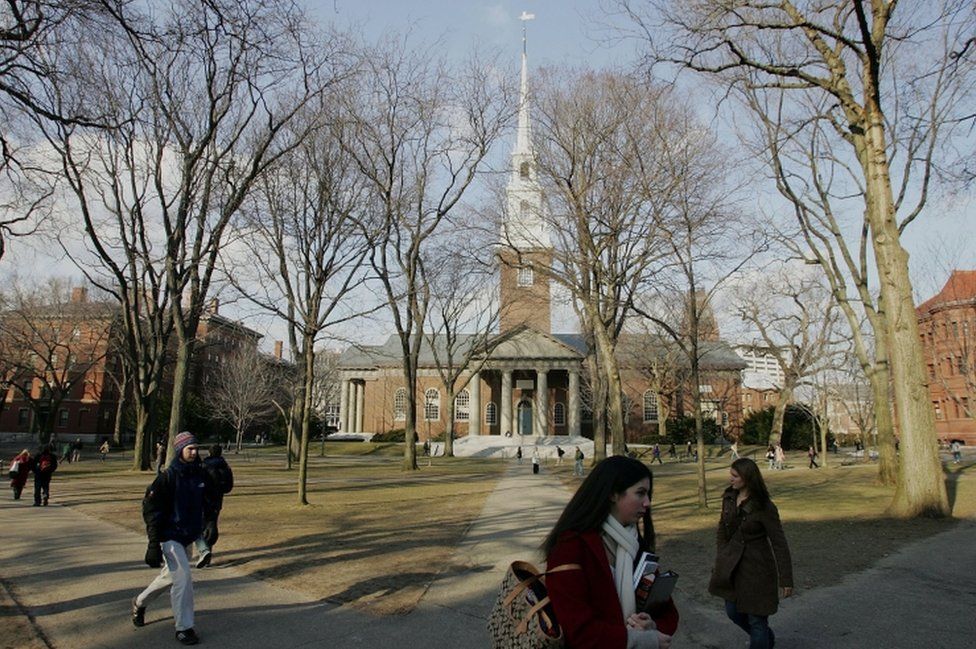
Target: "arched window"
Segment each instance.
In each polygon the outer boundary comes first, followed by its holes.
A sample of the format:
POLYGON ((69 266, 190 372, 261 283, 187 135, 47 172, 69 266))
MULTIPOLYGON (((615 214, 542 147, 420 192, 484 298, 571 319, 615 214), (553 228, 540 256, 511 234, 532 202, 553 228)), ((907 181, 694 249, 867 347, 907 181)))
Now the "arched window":
POLYGON ((651 390, 646 390, 643 396, 643 420, 645 423, 658 421, 658 412, 657 393, 651 390))
POLYGON ((525 287, 532 286, 534 282, 534 271, 532 266, 523 266, 518 268, 517 285, 521 287, 525 287))
POLYGON ((406 397, 407 393, 405 388, 398 388, 395 393, 393 405, 393 417, 395 421, 405 421, 406 417, 406 397))
POLYGON ((485 409, 485 424, 489 426, 497 425, 498 421, 497 412, 497 404, 493 402, 487 402, 485 409))
POLYGON ((425 421, 438 421, 440 418, 440 398, 439 391, 434 388, 430 388, 425 393, 425 421))
POLYGON ((464 389, 457 394, 455 398, 455 421, 469 421, 470 417, 470 412, 469 408, 470 400, 470 396, 468 390, 464 389))
POLYGON ((521 178, 525 179, 529 178, 530 174, 530 164, 527 162, 522 162, 519 170, 521 178))
POLYGON ((566 423, 566 415, 565 404, 561 402, 556 402, 554 406, 553 417, 553 422, 555 426, 564 426, 566 423))

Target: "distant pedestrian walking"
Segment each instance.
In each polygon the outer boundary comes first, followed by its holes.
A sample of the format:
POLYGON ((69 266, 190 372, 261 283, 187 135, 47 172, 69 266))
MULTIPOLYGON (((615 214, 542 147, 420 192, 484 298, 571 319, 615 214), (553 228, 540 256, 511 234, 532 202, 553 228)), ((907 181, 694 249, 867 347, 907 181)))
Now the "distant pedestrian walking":
POLYGON ((693 445, 691 440, 688 440, 686 446, 686 457, 691 460, 692 454, 693 445))
POLYGON ((562 447, 557 445, 556 449, 557 453, 557 465, 561 465, 563 458, 565 454, 565 450, 561 448, 562 447))
POLYGON ((775 467, 776 452, 774 446, 769 446, 765 455, 765 459, 767 460, 768 464, 768 469, 773 470, 775 467))
POLYGON ((107 439, 103 441, 103 442, 99 449, 101 460, 104 462, 110 450, 110 446, 107 439))
POLYGON ((171 604, 175 621, 176 639, 184 645, 195 645, 200 641, 194 630, 194 607, 193 588, 188 548, 202 533, 205 521, 212 517, 210 494, 213 488, 210 477, 199 460, 196 439, 190 432, 181 432, 174 440, 174 458, 164 471, 159 474, 147 490, 143 502, 143 515, 149 540, 144 562, 152 568, 161 568, 159 575, 132 601, 131 618, 136 627, 144 626, 146 607, 167 589, 171 590, 171 604))
POLYGON ((738 447, 738 440, 733 440, 733 441, 730 447, 731 454, 731 458, 733 461, 739 458, 738 447))
POLYGON ((210 510, 210 517, 205 520, 203 532, 194 543, 198 556, 196 567, 203 568, 209 565, 212 559, 212 550, 219 537, 218 524, 218 519, 222 509, 223 497, 232 491, 234 482, 232 470, 222 455, 222 446, 217 444, 210 447, 208 457, 202 461, 204 469, 210 477, 213 488, 209 495, 211 503, 210 510))
POLYGON ((781 445, 777 444, 774 450, 775 468, 782 471, 785 467, 785 453, 781 445))
POLYGON ((81 457, 81 452, 84 445, 80 437, 75 440, 72 446, 72 451, 71 462, 76 462, 80 461, 81 457))
POLYGON ((952 453, 953 461, 955 464, 959 464, 961 461, 961 444, 958 440, 954 440, 950 445, 950 449, 952 453))
POLYGON ((52 477, 58 466, 58 461, 54 451, 50 444, 43 447, 32 463, 32 469, 34 473, 34 506, 47 506, 49 501, 50 493, 50 485, 52 477))
POLYGON ((532 461, 532 468, 533 474, 538 474, 540 470, 540 457, 539 452, 537 448, 533 450, 532 461))
POLYGON ((165 466, 166 449, 166 445, 161 442, 163 441, 157 441, 155 447, 155 462, 157 474, 162 472, 165 466))
POLYGON ((673 459, 671 460, 677 459, 677 453, 675 444, 673 442, 671 443, 670 443, 668 451, 669 459, 673 459))
POLYGON ((656 460, 659 464, 663 464, 661 457, 661 453, 660 448, 658 444, 654 444, 652 451, 652 458, 651 465, 656 460))
POLYGON ((19 500, 32 469, 33 459, 28 449, 24 449, 12 459, 9 471, 10 483, 14 500, 19 500))
POLYGON ((521 465, 522 463, 523 457, 523 453, 522 448, 520 445, 517 449, 516 454, 517 463, 521 465))
POLYGON ((578 446, 575 449, 574 458, 575 462, 574 465, 574 475, 579 476, 583 476, 584 472, 583 468, 584 454, 578 446))
POLYGON ((710 593, 724 599, 727 616, 750 636, 749 649, 772 649, 775 644, 775 635, 768 625, 768 618, 778 610, 778 588, 782 589, 782 597, 791 597, 793 589, 792 565, 790 552, 777 509, 771 500, 758 466, 751 459, 741 458, 732 463, 730 471, 730 485, 722 496, 722 510, 718 526, 716 558, 708 589, 710 593))
POLYGON ((818 468, 820 467, 816 461, 818 454, 816 450, 813 446, 809 446, 808 451, 809 465, 809 469, 818 468))

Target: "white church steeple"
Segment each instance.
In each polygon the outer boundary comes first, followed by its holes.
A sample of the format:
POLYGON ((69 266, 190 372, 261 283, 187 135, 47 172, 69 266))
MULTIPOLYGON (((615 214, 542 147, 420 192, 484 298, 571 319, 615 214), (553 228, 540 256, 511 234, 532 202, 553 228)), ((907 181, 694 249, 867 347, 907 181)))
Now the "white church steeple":
POLYGON ((534 14, 523 12, 519 19, 523 21, 523 44, 521 60, 521 71, 518 120, 516 139, 511 158, 512 174, 506 189, 508 209, 502 232, 504 242, 509 246, 521 251, 551 247, 550 239, 543 212, 542 193, 537 180, 535 165, 536 161, 532 145, 525 22, 535 18, 534 14))

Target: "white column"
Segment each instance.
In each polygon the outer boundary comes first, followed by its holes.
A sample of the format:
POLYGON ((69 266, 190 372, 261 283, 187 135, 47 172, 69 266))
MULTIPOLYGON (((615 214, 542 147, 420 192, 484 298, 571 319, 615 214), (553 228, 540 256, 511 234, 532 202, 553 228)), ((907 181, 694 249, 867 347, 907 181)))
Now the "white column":
POLYGON ((480 387, 481 381, 480 376, 480 372, 474 372, 468 384, 470 398, 469 401, 469 419, 468 434, 472 436, 481 435, 482 412, 480 394, 480 387))
POLYGON ((502 371, 501 399, 500 408, 501 415, 500 419, 501 425, 501 434, 511 433, 513 435, 517 434, 517 429, 512 427, 512 371, 507 369, 502 371))
POLYGON ((548 418, 548 393, 547 368, 537 368, 536 388, 535 395, 535 422, 534 427, 536 436, 543 437, 549 435, 548 418))
POLYGON ((348 392, 347 399, 348 405, 347 428, 347 432, 356 432, 355 428, 357 419, 356 412, 357 403, 356 398, 356 382, 352 380, 347 381, 348 392))
POLYGON ((357 382, 356 387, 356 405, 357 403, 356 412, 356 432, 362 433, 364 429, 364 402, 365 384, 361 382, 357 382))
POLYGON ((341 381, 340 394, 340 429, 343 433, 349 431, 348 423, 349 419, 348 379, 344 379, 341 381))
POLYGON ((580 409, 579 386, 579 377, 578 372, 572 368, 569 373, 568 404, 568 434, 571 436, 580 436, 580 409))

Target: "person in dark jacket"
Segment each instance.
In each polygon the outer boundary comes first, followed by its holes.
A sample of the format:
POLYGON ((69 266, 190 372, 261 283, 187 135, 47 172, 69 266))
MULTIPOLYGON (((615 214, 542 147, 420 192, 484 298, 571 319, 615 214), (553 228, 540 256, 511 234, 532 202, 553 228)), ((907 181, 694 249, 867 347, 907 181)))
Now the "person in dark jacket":
POLYGON ((546 579, 547 590, 556 616, 564 635, 566 649, 668 649, 678 621, 677 610, 671 605, 653 618, 645 612, 638 612, 633 579, 634 560, 644 551, 653 551, 655 540, 650 508, 652 476, 649 468, 638 460, 614 455, 598 463, 582 483, 542 545, 549 571, 562 566, 579 566, 579 570, 567 569, 549 574, 546 579))
POLYGON ((34 473, 34 506, 47 506, 49 501, 51 479, 58 466, 58 461, 52 446, 49 444, 43 447, 34 459, 32 463, 32 469, 34 473))
POLYGON ((149 540, 144 562, 151 567, 161 568, 161 573, 132 601, 132 622, 138 627, 145 625, 145 613, 147 605, 166 590, 170 588, 177 640, 186 645, 198 644, 199 639, 194 629, 194 608, 189 546, 201 535, 205 521, 212 516, 211 496, 213 489, 210 478, 198 456, 198 449, 195 437, 190 432, 181 432, 174 439, 174 458, 164 471, 160 473, 149 487, 143 500, 143 515, 149 540))
POLYGON ((219 515, 222 509, 223 497, 233 489, 233 473, 227 462, 222 456, 222 448, 220 444, 215 444, 209 448, 209 455, 203 462, 204 468, 210 477, 213 488, 211 496, 211 516, 205 521, 203 534, 194 542, 198 555, 197 568, 203 568, 209 565, 212 559, 212 549, 219 536, 217 525, 219 515))
POLYGON ((723 494, 721 515, 717 533, 717 555, 709 586, 709 593, 725 599, 727 616, 750 636, 749 649, 771 649, 775 644, 775 635, 768 625, 768 619, 778 608, 778 586, 785 597, 791 596, 793 589, 792 563, 789 549, 776 506, 772 502, 758 466, 750 458, 740 458, 731 464, 730 485, 723 494))

